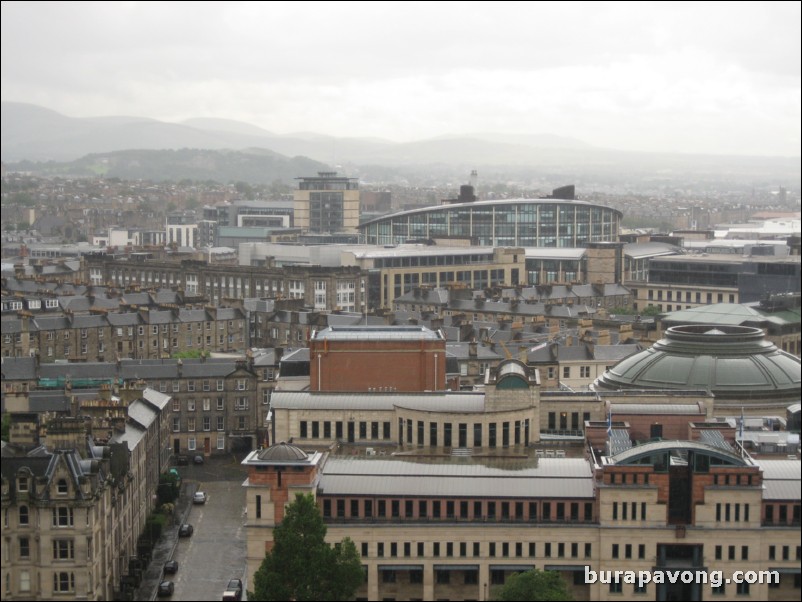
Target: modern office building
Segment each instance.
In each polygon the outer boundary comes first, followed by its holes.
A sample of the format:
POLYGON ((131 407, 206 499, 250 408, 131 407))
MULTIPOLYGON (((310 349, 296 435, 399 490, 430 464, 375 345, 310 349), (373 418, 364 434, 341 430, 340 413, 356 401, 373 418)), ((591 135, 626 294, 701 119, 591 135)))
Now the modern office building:
POLYGON ((463 202, 403 211, 369 221, 359 226, 362 242, 381 245, 400 244, 408 241, 447 238, 471 239, 472 244, 496 247, 585 247, 588 243, 605 242, 617 242, 622 215, 621 211, 584 201, 551 199, 506 199, 483 201, 463 202))
POLYGON ((747 257, 734 254, 719 254, 711 255, 703 253, 651 258, 647 281, 626 281, 625 285, 633 290, 635 309, 642 310, 650 306, 656 307, 661 311, 671 311, 691 308, 714 303, 741 303, 756 302, 772 294, 799 291, 802 280, 800 276, 800 257, 791 255, 752 255, 747 257))
POLYGON ((299 177, 298 189, 294 192, 294 215, 295 225, 310 233, 326 233, 355 231, 359 223, 360 197, 358 179, 338 176, 336 172, 319 172, 316 177, 299 177))

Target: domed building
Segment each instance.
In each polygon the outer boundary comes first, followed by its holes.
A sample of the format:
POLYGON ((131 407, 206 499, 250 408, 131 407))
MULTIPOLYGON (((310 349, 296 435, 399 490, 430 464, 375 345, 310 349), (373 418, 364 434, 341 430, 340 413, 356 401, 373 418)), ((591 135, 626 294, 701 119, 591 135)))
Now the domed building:
POLYGON ((657 390, 661 389, 682 390, 704 390, 715 394, 715 412, 729 414, 751 409, 763 415, 768 408, 783 413, 789 404, 799 401, 801 388, 801 368, 799 359, 779 349, 765 338, 763 331, 759 328, 739 326, 684 325, 669 328, 664 338, 655 343, 651 348, 626 358, 608 370, 593 383, 595 390, 657 390))

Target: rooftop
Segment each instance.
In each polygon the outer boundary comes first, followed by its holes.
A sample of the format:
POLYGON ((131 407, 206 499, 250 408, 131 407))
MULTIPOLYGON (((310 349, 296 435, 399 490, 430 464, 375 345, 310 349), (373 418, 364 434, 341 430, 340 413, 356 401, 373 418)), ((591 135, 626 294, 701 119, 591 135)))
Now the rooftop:
POLYGON ((439 333, 422 326, 354 326, 330 326, 313 334, 311 340, 318 341, 322 340, 339 341, 347 340, 352 341, 416 340, 440 341, 444 339, 439 333))

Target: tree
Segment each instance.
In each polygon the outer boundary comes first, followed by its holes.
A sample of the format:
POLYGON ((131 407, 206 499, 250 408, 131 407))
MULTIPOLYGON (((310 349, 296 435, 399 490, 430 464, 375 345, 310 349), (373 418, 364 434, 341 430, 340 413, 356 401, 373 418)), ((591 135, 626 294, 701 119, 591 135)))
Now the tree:
POLYGON ((356 591, 364 579, 360 557, 353 542, 348 538, 332 547, 325 541, 326 527, 312 495, 299 495, 286 509, 285 516, 281 524, 274 528, 274 547, 268 552, 253 579, 254 591, 248 593, 249 600, 272 601, 295 600, 300 601, 345 600, 353 599, 356 591))
POLYGON ((534 569, 521 573, 516 573, 509 577, 504 585, 496 594, 493 599, 501 601, 569 601, 573 599, 566 583, 556 571, 545 571, 534 569))

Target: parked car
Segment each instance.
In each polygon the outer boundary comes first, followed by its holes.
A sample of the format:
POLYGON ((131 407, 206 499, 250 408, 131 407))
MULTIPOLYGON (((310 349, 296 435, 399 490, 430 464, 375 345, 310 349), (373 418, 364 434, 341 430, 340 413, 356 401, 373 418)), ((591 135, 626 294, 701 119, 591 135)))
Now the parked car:
POLYGON ((241 600, 243 588, 241 579, 235 578, 234 579, 230 579, 223 594, 222 599, 225 601, 230 600, 234 600, 238 601, 241 600))
POLYGON ((195 455, 193 459, 193 462, 198 465, 200 465, 204 464, 204 459, 203 455, 195 455))
POLYGON ((169 561, 165 562, 163 569, 164 574, 175 574, 178 569, 178 561, 174 560, 169 561))
POLYGON ((174 582, 167 580, 160 582, 158 588, 158 597, 169 597, 173 595, 174 591, 174 582))
POLYGON ((193 504, 204 504, 207 500, 207 496, 205 492, 202 491, 198 491, 194 493, 193 500, 193 504))
POLYGON ((188 524, 182 524, 179 529, 179 537, 189 537, 193 535, 194 529, 192 525, 188 524))

